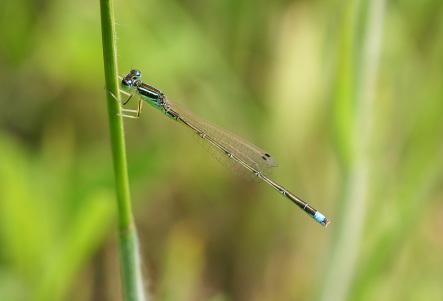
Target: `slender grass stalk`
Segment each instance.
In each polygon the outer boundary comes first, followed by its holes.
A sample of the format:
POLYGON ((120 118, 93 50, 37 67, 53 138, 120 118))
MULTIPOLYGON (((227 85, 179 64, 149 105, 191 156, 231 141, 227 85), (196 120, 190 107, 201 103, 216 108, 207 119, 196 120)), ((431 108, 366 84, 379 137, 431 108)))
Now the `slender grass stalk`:
POLYGON ((350 0, 344 18, 340 66, 343 66, 339 74, 335 120, 340 150, 343 161, 344 180, 343 195, 335 236, 335 241, 331 251, 330 264, 325 274, 325 283, 320 300, 336 301, 347 300, 354 275, 362 237, 362 231, 365 219, 365 213, 370 191, 370 187, 373 111, 374 92, 377 74, 385 4, 383 0, 366 1, 350 0), (362 42, 357 38, 362 33, 362 42), (363 23, 359 20, 363 16, 363 23))
POLYGON ((138 249, 137 235, 132 214, 126 155, 123 126, 123 122, 119 114, 121 110, 119 103, 114 99, 114 95, 119 100, 117 73, 117 64, 115 32, 113 8, 113 0, 100 0, 103 53, 109 123, 112 153, 116 187, 118 214, 119 240, 122 286, 124 300, 129 301, 137 301, 144 300, 144 293, 138 249))

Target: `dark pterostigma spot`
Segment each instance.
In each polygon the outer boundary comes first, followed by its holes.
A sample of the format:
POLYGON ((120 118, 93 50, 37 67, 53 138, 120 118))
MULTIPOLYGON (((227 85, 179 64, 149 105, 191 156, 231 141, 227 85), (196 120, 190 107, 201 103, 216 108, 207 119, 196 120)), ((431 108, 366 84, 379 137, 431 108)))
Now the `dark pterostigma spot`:
POLYGON ((270 158, 272 158, 270 157, 272 156, 267 153, 266 153, 262 155, 262 159, 267 160, 270 158))

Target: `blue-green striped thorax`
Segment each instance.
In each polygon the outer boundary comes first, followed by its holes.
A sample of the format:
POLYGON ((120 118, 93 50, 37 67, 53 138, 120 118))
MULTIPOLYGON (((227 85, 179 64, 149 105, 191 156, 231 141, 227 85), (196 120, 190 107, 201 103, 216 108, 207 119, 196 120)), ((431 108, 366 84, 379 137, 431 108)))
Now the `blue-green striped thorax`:
POLYGON ((160 109, 164 109, 165 103, 165 97, 163 93, 159 90, 145 83, 140 80, 141 76, 141 72, 139 70, 133 69, 122 79, 121 84, 123 89, 130 93, 136 92, 143 97, 144 100, 155 107, 160 109))

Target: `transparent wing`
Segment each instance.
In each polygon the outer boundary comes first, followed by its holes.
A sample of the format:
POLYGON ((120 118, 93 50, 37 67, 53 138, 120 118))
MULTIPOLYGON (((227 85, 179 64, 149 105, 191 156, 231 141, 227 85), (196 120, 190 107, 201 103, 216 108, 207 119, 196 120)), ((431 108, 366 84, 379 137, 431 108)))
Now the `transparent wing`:
POLYGON ((276 162, 270 154, 264 150, 244 140, 236 135, 231 133, 195 116, 187 110, 180 106, 168 100, 168 103, 172 109, 181 115, 181 117, 198 128, 206 134, 214 139, 233 154, 247 164, 264 174, 268 174, 271 168, 276 166, 276 162))

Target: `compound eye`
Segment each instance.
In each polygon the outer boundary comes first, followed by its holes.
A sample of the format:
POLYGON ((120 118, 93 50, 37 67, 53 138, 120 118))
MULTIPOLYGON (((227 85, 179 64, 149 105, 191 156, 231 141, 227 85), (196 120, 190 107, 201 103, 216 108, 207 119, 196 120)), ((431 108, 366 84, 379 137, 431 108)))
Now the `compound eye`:
POLYGON ((141 72, 139 70, 135 69, 133 69, 132 71, 131 69, 131 73, 134 77, 138 78, 141 77, 141 72))

